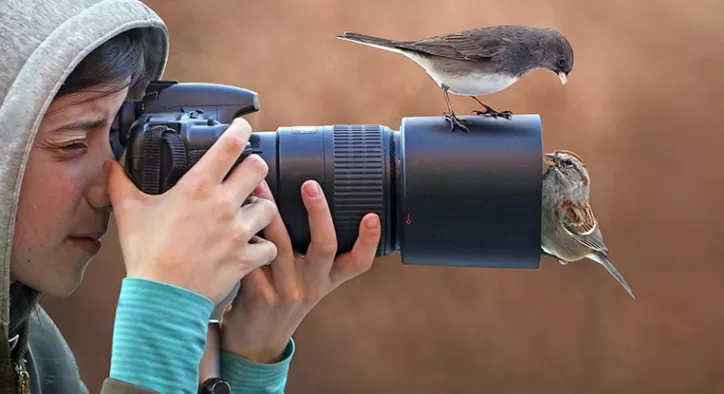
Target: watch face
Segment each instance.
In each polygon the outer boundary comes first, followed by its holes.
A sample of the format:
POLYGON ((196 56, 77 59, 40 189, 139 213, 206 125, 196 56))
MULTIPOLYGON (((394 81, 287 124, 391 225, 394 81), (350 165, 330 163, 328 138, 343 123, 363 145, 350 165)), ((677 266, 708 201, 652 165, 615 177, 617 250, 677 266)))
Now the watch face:
POLYGON ((231 389, 228 383, 222 379, 217 377, 218 378, 211 378, 205 381, 200 387, 199 394, 231 394, 231 389))

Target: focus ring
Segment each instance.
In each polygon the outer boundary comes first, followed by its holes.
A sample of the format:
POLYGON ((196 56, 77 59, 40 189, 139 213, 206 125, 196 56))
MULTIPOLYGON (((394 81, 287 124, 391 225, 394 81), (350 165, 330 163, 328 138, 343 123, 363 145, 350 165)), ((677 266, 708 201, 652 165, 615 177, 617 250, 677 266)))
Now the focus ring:
MULTIPOLYGON (((334 201, 332 207, 335 227, 338 235, 338 246, 342 251, 351 249, 357 237, 361 219, 368 213, 375 213, 382 219, 384 206, 384 173, 385 163, 383 153, 383 128, 379 125, 334 125, 333 132, 334 201)), ((382 234, 381 239, 386 235, 382 234)))

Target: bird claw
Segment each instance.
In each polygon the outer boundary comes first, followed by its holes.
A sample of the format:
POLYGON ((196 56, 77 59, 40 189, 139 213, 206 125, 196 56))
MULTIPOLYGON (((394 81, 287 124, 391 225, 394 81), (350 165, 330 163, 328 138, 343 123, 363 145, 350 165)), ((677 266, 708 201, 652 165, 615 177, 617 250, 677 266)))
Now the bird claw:
POLYGON ((489 116, 493 118, 501 117, 507 119, 511 119, 512 113, 512 112, 508 110, 500 112, 495 110, 489 106, 485 106, 486 110, 485 111, 475 110, 471 111, 477 115, 488 116, 489 116))
POLYGON ((469 133, 469 131, 468 127, 463 124, 463 120, 459 119, 454 113, 450 112, 445 112, 444 111, 443 116, 450 124, 450 132, 454 131, 455 127, 458 127, 464 131, 464 132, 469 133))

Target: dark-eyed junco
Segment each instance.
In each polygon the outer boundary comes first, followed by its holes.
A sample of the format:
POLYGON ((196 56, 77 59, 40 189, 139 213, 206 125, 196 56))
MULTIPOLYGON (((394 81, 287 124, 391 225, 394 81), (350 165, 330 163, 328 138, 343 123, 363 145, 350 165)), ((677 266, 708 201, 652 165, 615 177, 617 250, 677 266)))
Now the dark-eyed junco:
POLYGON ((574 58, 572 46, 561 33, 553 29, 511 25, 503 25, 477 28, 455 33, 431 37, 417 41, 399 41, 348 32, 336 37, 342 39, 398 53, 406 56, 422 67, 441 89, 449 111, 443 114, 450 123, 451 131, 457 126, 466 131, 468 130, 454 114, 448 94, 470 96, 477 102, 484 107, 485 111, 474 110, 474 114, 510 118, 513 112, 507 111, 499 112, 479 100, 476 96, 494 93, 507 88, 529 71, 539 68, 547 69, 557 74, 564 85, 573 66, 574 58))
POLYGON ((604 241, 600 227, 593 213, 589 200, 591 178, 581 158, 576 153, 566 150, 544 154, 544 162, 550 166, 542 177, 542 225, 541 244, 542 254, 553 258, 563 265, 586 258, 601 264, 634 299, 635 297, 629 285, 608 257, 609 253, 604 241))

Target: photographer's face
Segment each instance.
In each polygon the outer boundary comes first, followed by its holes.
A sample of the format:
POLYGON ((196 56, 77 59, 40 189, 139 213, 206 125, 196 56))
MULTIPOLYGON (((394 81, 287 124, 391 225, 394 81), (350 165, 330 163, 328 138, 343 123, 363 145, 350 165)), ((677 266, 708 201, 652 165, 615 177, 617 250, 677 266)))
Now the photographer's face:
MULTIPOLYGON (((58 297, 67 297, 80 285, 87 262, 99 251, 98 239, 107 231, 110 209, 103 163, 114 158, 109 141, 110 126, 127 93, 127 88, 110 95, 87 92, 75 93, 58 98, 50 106, 41 124, 31 150, 22 185, 12 249, 12 279, 20 281, 43 293, 58 297)), ((89 90, 103 92, 114 87, 100 86, 89 90)))

